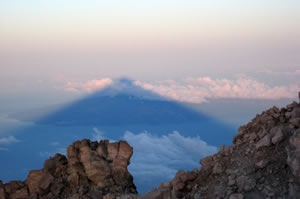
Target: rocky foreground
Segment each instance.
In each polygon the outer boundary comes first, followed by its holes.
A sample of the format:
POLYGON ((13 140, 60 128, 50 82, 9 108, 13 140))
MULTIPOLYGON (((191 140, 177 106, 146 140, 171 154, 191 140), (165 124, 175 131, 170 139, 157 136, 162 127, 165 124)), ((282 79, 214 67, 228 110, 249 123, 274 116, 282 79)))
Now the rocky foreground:
POLYGON ((192 199, 215 199, 219 198, 240 199, 280 198, 285 199, 300 199, 300 104, 294 102, 285 108, 279 109, 274 107, 257 116, 247 125, 240 127, 239 132, 235 137, 231 146, 222 146, 217 154, 205 158, 200 161, 202 167, 189 172, 179 171, 172 181, 161 184, 155 189, 143 195, 138 195, 132 177, 127 168, 133 149, 125 142, 111 143, 107 141, 93 142, 85 140, 75 142, 67 148, 68 159, 62 155, 58 154, 46 161, 42 170, 31 171, 25 182, 15 181, 4 184, 0 183, 0 199, 33 198, 63 198, 135 199, 175 199, 179 198, 192 199))
POLYGON ((219 198, 240 199, 262 199, 269 198, 292 199, 300 199, 300 104, 294 102, 285 108, 279 109, 274 107, 255 117, 251 122, 244 126, 240 127, 239 132, 234 138, 233 145, 227 147, 223 145, 217 154, 203 158, 200 162, 202 166, 200 170, 196 169, 190 172, 179 171, 174 179, 170 182, 161 184, 157 189, 153 190, 141 197, 143 199, 168 199, 175 198, 198 199, 215 199, 219 198))

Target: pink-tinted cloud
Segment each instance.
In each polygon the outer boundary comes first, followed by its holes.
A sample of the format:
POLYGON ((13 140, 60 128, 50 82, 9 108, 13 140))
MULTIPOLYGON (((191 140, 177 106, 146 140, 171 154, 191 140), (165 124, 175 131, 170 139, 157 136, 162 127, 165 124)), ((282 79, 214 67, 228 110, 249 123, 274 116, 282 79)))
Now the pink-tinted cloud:
POLYGON ((210 98, 233 98, 256 99, 268 99, 291 98, 295 98, 295 97, 300 89, 300 85, 297 85, 297 83, 286 86, 271 86, 248 77, 239 78, 235 80, 223 79, 213 79, 209 77, 201 77, 199 78, 187 78, 180 81, 162 81, 151 83, 144 83, 140 81, 136 81, 135 84, 144 88, 158 93, 166 97, 179 101, 195 103, 201 103, 205 101, 210 98))
MULTIPOLYGON (((252 99, 268 99, 291 98, 295 98, 300 88, 299 81, 292 84, 279 86, 272 86, 244 75, 240 75, 235 79, 218 78, 214 79, 210 77, 201 77, 197 78, 191 77, 180 80, 170 80, 172 79, 148 82, 138 81, 134 81, 135 85, 154 92, 160 95, 176 101, 195 103, 201 103, 206 101, 211 98, 229 98, 252 99)), ((121 90, 125 88, 115 82, 109 78, 97 79, 81 83, 68 82, 65 88, 66 91, 80 93, 85 92, 90 93, 105 88, 110 85, 113 85, 121 90)))
POLYGON ((90 93, 95 91, 100 90, 112 84, 113 82, 113 80, 109 78, 105 78, 101 79, 98 79, 90 80, 86 82, 82 83, 70 82, 68 82, 65 88, 65 91, 72 92, 80 93, 81 92, 86 92, 90 93))

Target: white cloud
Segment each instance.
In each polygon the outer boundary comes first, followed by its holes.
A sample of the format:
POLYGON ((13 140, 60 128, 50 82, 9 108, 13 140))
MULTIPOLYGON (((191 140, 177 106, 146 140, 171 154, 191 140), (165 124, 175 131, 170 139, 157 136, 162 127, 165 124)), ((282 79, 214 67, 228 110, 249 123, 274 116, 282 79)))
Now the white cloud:
POLYGON ((81 92, 86 92, 90 93, 95 91, 100 90, 112 84, 113 82, 113 80, 109 78, 104 78, 102 79, 98 79, 90 80, 86 82, 81 83, 75 82, 68 82, 66 86, 65 87, 65 91, 72 92, 80 93, 81 92))
POLYGON ((95 141, 103 140, 107 138, 104 137, 104 133, 96 128, 93 128, 93 132, 94 131, 92 135, 92 138, 91 139, 95 141))
POLYGON ((32 122, 22 121, 17 120, 13 118, 8 117, 7 115, 1 114, 0 115, 0 137, 2 137, 9 134, 12 130, 14 130, 18 128, 24 128, 34 124, 32 122))
POLYGON ((152 82, 153 83, 137 81, 136 80, 135 84, 142 87, 147 90, 150 90, 168 98, 179 101, 186 102, 197 103, 201 103, 206 101, 210 98, 232 98, 255 99, 268 99, 291 98, 295 98, 295 97, 300 89, 299 83, 296 83, 285 86, 270 86, 263 82, 258 81, 246 76, 241 76, 234 80, 224 79, 213 79, 210 77, 186 78, 180 81, 172 81, 172 80, 152 82))
POLYGON ((7 144, 5 145, 19 142, 21 141, 17 139, 13 136, 7 136, 9 137, 4 137, 0 138, 0 144, 7 144))
POLYGON ((162 182, 171 180, 179 169, 191 169, 200 167, 199 160, 205 156, 213 154, 217 152, 217 148, 209 145, 198 137, 185 137, 176 131, 167 135, 155 136, 147 132, 136 134, 126 131, 122 139, 126 140, 134 149, 133 155, 129 169, 133 175, 137 186, 142 185, 146 189, 152 188, 162 182))

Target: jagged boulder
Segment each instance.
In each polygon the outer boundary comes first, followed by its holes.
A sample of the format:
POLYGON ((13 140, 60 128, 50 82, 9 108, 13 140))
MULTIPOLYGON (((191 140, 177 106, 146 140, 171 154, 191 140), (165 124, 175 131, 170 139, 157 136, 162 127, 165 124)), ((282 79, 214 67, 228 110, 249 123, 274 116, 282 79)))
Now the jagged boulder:
POLYGON ((239 133, 234 137, 232 146, 227 147, 223 145, 217 154, 203 158, 200 162, 202 166, 199 170, 194 170, 191 172, 179 172, 171 182, 162 184, 155 189, 145 194, 141 199, 175 199, 179 198, 198 199, 213 199, 217 198, 234 199, 256 199, 273 198, 296 199, 300 198, 300 131, 298 121, 300 121, 300 104, 294 102, 285 108, 280 109, 274 107, 257 116, 249 123, 239 128, 239 133))
POLYGON ((0 180, 0 199, 43 198, 98 198, 113 199, 118 198, 131 199, 136 198, 136 188, 133 182, 133 178, 127 169, 133 152, 133 148, 123 141, 112 143, 108 141, 92 142, 90 140, 84 139, 84 140, 75 142, 67 148, 68 160, 64 155, 58 154, 45 161, 43 169, 30 171, 28 176, 25 182, 17 181, 12 181, 3 185, 0 180))
MULTIPOLYGON (((99 187, 112 189, 114 191, 122 190, 125 186, 131 188, 133 179, 130 173, 128 172, 127 167, 129 165, 130 161, 129 161, 133 153, 133 148, 123 141, 116 143, 110 143, 106 140, 107 141, 100 141, 100 143, 95 142, 91 142, 88 140, 82 140, 84 141, 74 143, 68 147, 67 151, 69 159, 69 166, 71 170, 72 182, 76 184, 80 184, 77 180, 79 175, 84 176, 89 180, 99 187), (87 175, 82 175, 83 172, 87 175)), ((133 189, 132 192, 136 192, 133 189)))

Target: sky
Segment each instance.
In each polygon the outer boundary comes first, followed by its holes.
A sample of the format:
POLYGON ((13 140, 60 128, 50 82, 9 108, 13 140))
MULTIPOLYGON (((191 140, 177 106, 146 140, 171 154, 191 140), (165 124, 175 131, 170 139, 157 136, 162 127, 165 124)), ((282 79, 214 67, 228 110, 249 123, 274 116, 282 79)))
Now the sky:
MULTIPOLYGON (((0 85, 2 110, 17 107, 20 98, 30 102, 35 99, 35 104, 58 103, 74 98, 79 89, 72 86, 92 84, 104 80, 128 77, 139 82, 139 84, 182 101, 187 101, 181 97, 187 93, 202 93, 201 87, 205 87, 205 93, 233 91, 237 93, 228 97, 265 98, 261 92, 267 92, 268 97, 291 97, 299 87, 300 67, 300 2, 296 0, 257 0, 249 1, 227 0, 191 0, 187 1, 175 0, 153 1, 127 0, 96 1, 64 0, 41 1, 0 0, 0 85), (199 79, 205 86, 194 85, 199 79), (239 93, 238 89, 246 90, 246 93, 239 93)), ((204 102, 201 97, 188 94, 188 102, 204 102)), ((217 96, 224 97, 225 93, 217 96)), ((203 94, 209 96, 214 94, 203 94)))

